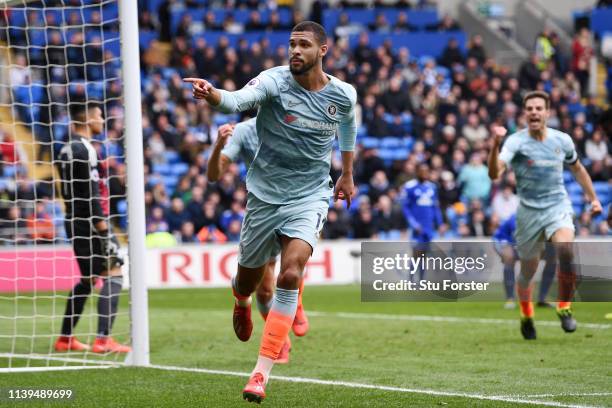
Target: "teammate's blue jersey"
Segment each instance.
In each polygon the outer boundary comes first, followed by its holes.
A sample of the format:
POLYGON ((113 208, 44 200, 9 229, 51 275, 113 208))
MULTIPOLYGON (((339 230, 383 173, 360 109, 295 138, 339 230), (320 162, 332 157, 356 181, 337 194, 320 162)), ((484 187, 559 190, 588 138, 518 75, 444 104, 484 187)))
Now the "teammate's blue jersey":
POLYGON ((356 132, 354 109, 356 101, 356 91, 352 86, 328 74, 330 80, 321 91, 312 92, 305 89, 296 82, 287 66, 281 66, 264 71, 246 85, 243 89, 233 92, 221 90, 221 103, 216 107, 225 112, 239 112, 259 106, 256 124, 260 144, 247 175, 247 189, 262 201, 273 204, 286 204, 308 196, 314 200, 331 196, 333 186, 329 174, 334 136, 338 133, 340 149, 346 151, 354 151, 356 132))
POLYGON ((507 243, 514 244, 515 242, 514 234, 516 227, 516 214, 514 214, 501 224, 495 232, 493 236, 493 241, 501 243, 507 243))
POLYGON ((411 229, 415 230, 419 230, 431 238, 436 230, 437 227, 442 224, 442 217, 440 209, 436 185, 428 180, 422 183, 415 179, 405 183, 401 197, 403 211, 406 219, 411 229))
POLYGON ((499 159, 511 166, 515 173, 517 181, 517 189, 521 204, 527 207, 539 209, 548 208, 560 202, 569 200, 563 181, 563 163, 574 164, 578 158, 572 139, 569 135, 554 129, 547 128, 546 138, 541 142, 530 136, 527 129, 514 133, 508 137, 502 148, 499 159))
POLYGON ((240 158, 249 169, 253 160, 259 144, 259 140, 256 129, 256 118, 253 118, 246 121, 239 123, 234 127, 234 131, 227 144, 220 153, 228 157, 233 162, 240 158))

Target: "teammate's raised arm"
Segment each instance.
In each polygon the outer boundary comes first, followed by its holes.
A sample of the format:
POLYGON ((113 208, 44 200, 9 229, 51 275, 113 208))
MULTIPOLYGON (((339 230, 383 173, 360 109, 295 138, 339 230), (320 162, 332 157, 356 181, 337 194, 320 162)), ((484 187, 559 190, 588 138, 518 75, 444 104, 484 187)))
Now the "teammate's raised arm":
POLYGON ((235 127, 229 124, 225 124, 219 128, 217 140, 216 141, 209 159, 206 174, 209 182, 216 182, 227 169, 231 161, 229 158, 221 153, 227 142, 229 137, 231 137, 235 127))
POLYGON ((501 126, 494 126, 492 130, 493 130, 493 145, 489 154, 488 163, 488 174, 491 179, 495 180, 502 175, 506 168, 506 160, 507 162, 506 154, 502 155, 501 161, 499 156, 500 156, 499 148, 507 132, 505 128, 501 126))

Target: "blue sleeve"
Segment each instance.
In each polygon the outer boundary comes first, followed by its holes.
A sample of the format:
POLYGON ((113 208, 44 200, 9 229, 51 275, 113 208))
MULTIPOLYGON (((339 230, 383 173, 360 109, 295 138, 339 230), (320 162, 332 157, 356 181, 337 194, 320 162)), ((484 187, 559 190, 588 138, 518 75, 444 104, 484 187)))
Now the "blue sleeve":
POLYGON ((340 123, 338 128, 339 146, 341 151, 354 151, 356 139, 356 126, 355 115, 356 95, 356 91, 352 86, 348 86, 349 97, 351 101, 351 106, 350 111, 340 123))
POLYGON ((223 90, 219 90, 221 97, 221 102, 215 108, 225 113, 231 113, 240 112, 252 109, 260 105, 274 96, 278 94, 276 83, 270 74, 263 72, 255 78, 250 81, 241 89, 237 91, 231 92, 223 90))

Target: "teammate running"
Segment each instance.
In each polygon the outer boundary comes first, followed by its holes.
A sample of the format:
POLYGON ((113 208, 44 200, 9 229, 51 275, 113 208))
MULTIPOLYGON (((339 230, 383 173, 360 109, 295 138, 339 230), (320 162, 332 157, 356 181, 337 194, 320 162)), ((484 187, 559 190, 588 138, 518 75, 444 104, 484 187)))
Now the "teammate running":
POLYGON ((352 86, 322 71, 322 60, 328 50, 325 30, 317 23, 306 21, 298 24, 293 28, 289 42, 290 65, 272 68, 263 72, 238 91, 232 92, 215 89, 206 79, 188 78, 195 98, 204 99, 211 105, 224 112, 244 111, 259 106, 256 126, 260 145, 247 175, 247 211, 241 232, 238 273, 233 282, 234 295, 237 301, 234 316, 234 329, 240 339, 246 340, 251 336, 250 297, 264 273, 266 262, 276 253, 281 252, 281 266, 273 302, 264 329, 257 363, 243 393, 245 399, 258 402, 265 398, 265 387, 271 370, 288 334, 297 309, 299 286, 304 267, 314 248, 326 219, 330 198, 334 187, 329 174, 334 137, 338 132, 340 149, 342 153, 342 173, 335 186, 334 199, 346 199, 349 206, 354 192, 352 166, 356 132, 354 112, 356 92, 352 86))
MULTIPOLYGON (((209 159, 207 170, 207 177, 210 182, 216 182, 227 169, 232 162, 241 159, 248 168, 253 160, 259 144, 256 129, 256 119, 253 118, 233 126, 228 124, 224 125, 219 128, 218 136, 209 159)), ((274 273, 276 265, 276 255, 271 257, 266 266, 264 276, 256 291, 256 300, 259 311, 265 321, 272 305, 272 299, 274 291, 274 273)), ((292 325, 292 330, 296 336, 304 336, 308 330, 308 321, 302 303, 302 295, 304 284, 303 278, 299 287, 298 305, 295 318, 292 325)), ((291 344, 289 335, 275 363, 288 363, 291 344)))
POLYGON ((521 266, 517 287, 521 313, 521 333, 525 339, 536 339, 536 332, 533 319, 534 311, 531 301, 531 280, 537 268, 545 240, 554 243, 559 262, 559 301, 557 305, 557 313, 564 331, 570 333, 576 330, 577 325, 572 313, 571 304, 576 282, 576 272, 573 263, 573 243, 574 239, 573 210, 563 183, 563 163, 567 164, 585 193, 591 206, 591 211, 596 214, 602 211, 601 204, 597 198, 589 175, 578 159, 574 144, 570 136, 557 130, 545 126, 549 115, 550 101, 547 92, 535 91, 524 95, 523 106, 528 123, 528 127, 509 136, 505 142, 500 154, 499 148, 507 130, 497 125, 493 130, 493 147, 489 156, 489 177, 496 180, 510 164, 516 175, 520 204, 517 212, 515 237, 521 266))

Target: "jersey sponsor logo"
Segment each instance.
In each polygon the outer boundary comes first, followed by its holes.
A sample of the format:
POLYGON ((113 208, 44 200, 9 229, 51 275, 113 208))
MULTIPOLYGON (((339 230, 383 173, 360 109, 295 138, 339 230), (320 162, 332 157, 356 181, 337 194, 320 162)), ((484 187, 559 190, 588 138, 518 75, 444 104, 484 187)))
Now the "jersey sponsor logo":
POLYGON ((331 104, 327 107, 327 111, 331 116, 335 116, 337 112, 337 108, 336 105, 332 104, 331 104))
POLYGON ((531 167, 531 166, 546 167, 556 167, 561 165, 558 161, 554 160, 543 160, 545 159, 538 160, 530 159, 528 160, 527 161, 527 165, 531 167))
POLYGON ((287 114, 284 119, 285 123, 290 124, 297 120, 298 119, 297 117, 293 115, 287 114))

